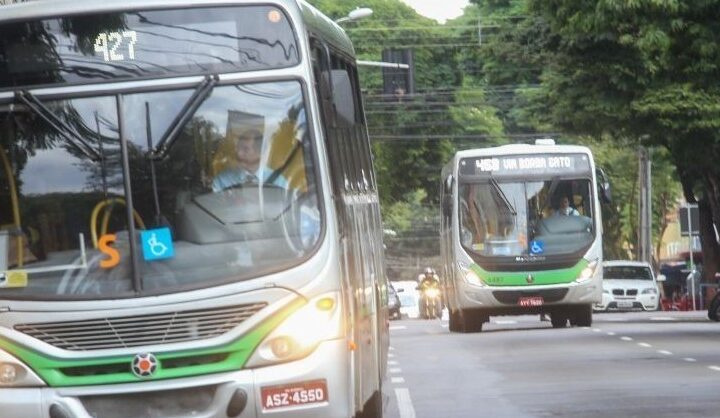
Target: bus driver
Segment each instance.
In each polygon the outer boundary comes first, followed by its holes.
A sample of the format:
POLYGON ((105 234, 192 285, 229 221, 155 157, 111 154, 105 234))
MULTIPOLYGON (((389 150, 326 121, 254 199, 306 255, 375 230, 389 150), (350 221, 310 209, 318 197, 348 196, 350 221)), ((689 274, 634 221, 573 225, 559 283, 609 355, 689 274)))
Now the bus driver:
POLYGON ((225 140, 231 145, 234 152, 232 164, 217 174, 213 180, 212 188, 215 193, 242 184, 257 184, 259 179, 262 178, 263 183, 271 184, 282 187, 287 187, 287 181, 283 176, 261 163, 264 122, 262 116, 235 111, 229 111, 228 122, 225 140))

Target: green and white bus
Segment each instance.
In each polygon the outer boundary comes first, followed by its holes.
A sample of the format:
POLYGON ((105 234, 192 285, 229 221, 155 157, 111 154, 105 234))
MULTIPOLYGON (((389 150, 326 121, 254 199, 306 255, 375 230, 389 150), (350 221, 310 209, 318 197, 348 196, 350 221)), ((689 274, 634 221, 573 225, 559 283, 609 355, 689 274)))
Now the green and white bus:
POLYGON ((600 195, 609 197, 608 184, 603 181, 598 182, 591 152, 585 147, 556 145, 552 139, 536 140, 534 145, 508 145, 490 148, 458 151, 442 171, 441 202, 441 250, 444 268, 442 279, 450 316, 450 330, 458 332, 481 331, 484 322, 497 315, 550 314, 553 327, 565 327, 569 321, 571 325, 590 326, 592 321, 592 305, 602 298, 602 239, 600 195))
POLYGON ((378 198, 352 43, 339 26, 302 0, 237 1, 223 0, 131 0, 125 1, 57 0, 32 2, 0 7, 0 414, 1 418, 144 417, 380 417, 388 343, 387 293, 378 198))

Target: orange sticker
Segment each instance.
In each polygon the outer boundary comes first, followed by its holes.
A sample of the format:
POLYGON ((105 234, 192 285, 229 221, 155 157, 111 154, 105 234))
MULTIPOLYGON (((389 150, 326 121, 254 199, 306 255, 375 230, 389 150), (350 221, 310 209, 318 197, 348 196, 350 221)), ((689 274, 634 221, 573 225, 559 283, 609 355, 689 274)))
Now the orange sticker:
POLYGON ((101 252, 109 257, 100 261, 100 267, 105 268, 110 268, 114 267, 118 265, 120 261, 120 254, 117 249, 114 248, 110 245, 115 242, 116 238, 116 234, 106 234, 101 236, 98 242, 98 247, 101 252))

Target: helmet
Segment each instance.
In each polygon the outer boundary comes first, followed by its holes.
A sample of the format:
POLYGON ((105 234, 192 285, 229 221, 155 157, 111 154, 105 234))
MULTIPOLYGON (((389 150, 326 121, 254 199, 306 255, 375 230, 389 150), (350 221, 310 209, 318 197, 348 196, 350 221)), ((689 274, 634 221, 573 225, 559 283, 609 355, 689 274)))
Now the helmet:
POLYGON ((426 275, 430 275, 434 274, 434 270, 431 267, 427 267, 424 272, 426 275))

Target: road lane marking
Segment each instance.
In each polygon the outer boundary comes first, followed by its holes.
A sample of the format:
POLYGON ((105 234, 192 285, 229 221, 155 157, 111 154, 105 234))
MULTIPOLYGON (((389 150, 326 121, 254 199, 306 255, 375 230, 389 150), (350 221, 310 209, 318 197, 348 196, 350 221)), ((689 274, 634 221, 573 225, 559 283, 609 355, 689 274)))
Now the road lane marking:
POLYGON ((393 360, 390 360, 386 363, 391 366, 395 366, 398 365, 398 362, 393 360))
POLYGON ((633 338, 625 336, 624 336, 620 338, 621 340, 626 341, 633 341, 633 338))
POLYGON ((396 350, 395 349, 393 346, 389 346, 389 350, 392 351, 396 350))
POLYGON ((616 335, 616 333, 611 331, 612 332, 607 332, 607 335, 612 336, 616 335))
POLYGON ((656 351, 660 354, 667 355, 673 355, 673 353, 669 351, 665 350, 658 350, 656 351))
POLYGON ((391 353, 389 353, 388 356, 390 358, 394 358, 395 356, 395 354, 391 353))
POLYGON ((693 358, 684 358, 683 360, 687 362, 696 362, 697 360, 693 358))
POLYGON ((592 331, 595 332, 602 332, 602 329, 597 328, 593 328, 592 331))
POLYGON ((393 331, 394 330, 402 330, 407 328, 406 326, 398 325, 394 326, 390 326, 389 329, 389 330, 393 331))
POLYGON ((440 325, 442 326, 440 327, 444 328, 448 328, 448 324, 444 324, 446 323, 440 325))
POLYGON ((398 374, 402 372, 402 369, 398 367, 394 367, 396 368, 389 368, 389 372, 392 374, 398 374))
POLYGON ((391 383, 396 384, 400 383, 404 383, 405 381, 406 380, 402 377, 391 377, 391 383))
POLYGON ((638 345, 642 347, 648 348, 652 347, 652 345, 648 343, 642 342, 638 343, 638 345))
POLYGON ((513 320, 496 320, 492 323, 499 325, 506 325, 517 324, 517 321, 513 320))
POLYGON ((400 418, 416 418, 415 412, 410 396, 409 389, 405 388, 396 388, 395 391, 399 412, 400 418))
POLYGON ((678 318, 670 317, 650 317, 650 320, 653 321, 676 321, 677 319, 678 318))
POLYGON ((708 368, 714 371, 720 371, 720 367, 718 366, 709 366, 708 368))

